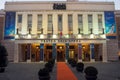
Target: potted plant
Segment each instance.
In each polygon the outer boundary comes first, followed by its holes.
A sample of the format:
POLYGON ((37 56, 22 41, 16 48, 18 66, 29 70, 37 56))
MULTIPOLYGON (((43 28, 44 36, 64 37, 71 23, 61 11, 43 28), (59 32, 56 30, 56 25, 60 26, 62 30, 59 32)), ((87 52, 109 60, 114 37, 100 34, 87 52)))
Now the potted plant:
POLYGON ((0 73, 3 73, 5 70, 6 65, 7 67, 8 61, 7 56, 8 56, 6 48, 4 46, 0 44, 0 73))
POLYGON ((77 63, 76 68, 77 71, 79 72, 83 72, 84 68, 84 64, 82 62, 78 62, 80 63, 77 63))
POLYGON ((70 57, 68 60, 69 65, 70 63, 71 65, 72 60, 70 57))
POLYGON ((74 60, 71 61, 71 66, 74 67, 76 66, 77 62, 74 60))
POLYGON ((40 80, 50 80, 50 77, 49 72, 47 68, 42 68, 44 69, 40 69, 38 73, 39 79, 40 80))
POLYGON ((85 76, 86 80, 96 80, 97 78, 98 71, 95 67, 91 66, 87 66, 89 67, 86 67, 84 73, 85 71, 85 76))
POLYGON ((53 68, 54 65, 51 63, 49 62, 45 64, 45 68, 47 68, 49 72, 52 72, 53 68))

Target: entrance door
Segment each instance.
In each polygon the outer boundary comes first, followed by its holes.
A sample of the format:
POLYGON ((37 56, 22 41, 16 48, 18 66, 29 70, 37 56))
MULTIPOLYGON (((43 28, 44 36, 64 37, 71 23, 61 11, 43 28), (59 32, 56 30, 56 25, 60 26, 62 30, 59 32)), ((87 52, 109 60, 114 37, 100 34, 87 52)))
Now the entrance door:
POLYGON ((63 45, 57 45, 57 60, 58 62, 62 62, 65 61, 65 46, 63 45))
POLYGON ((85 61, 90 61, 90 45, 88 44, 82 44, 82 60, 85 61))
POLYGON ((77 54, 78 50, 78 45, 74 43, 75 44, 70 44, 69 47, 69 57, 70 59, 74 59, 76 62, 78 59, 78 52, 77 54))
POLYGON ((44 59, 46 61, 48 61, 52 59, 52 44, 45 44, 45 48, 44 59))

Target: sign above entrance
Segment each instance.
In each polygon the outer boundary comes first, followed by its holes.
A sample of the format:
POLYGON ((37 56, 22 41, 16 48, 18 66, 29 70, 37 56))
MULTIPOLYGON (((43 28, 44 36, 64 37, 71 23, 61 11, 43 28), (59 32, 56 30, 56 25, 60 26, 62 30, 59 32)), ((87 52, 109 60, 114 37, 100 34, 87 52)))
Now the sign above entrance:
POLYGON ((56 10, 66 10, 66 4, 64 3, 54 3, 53 5, 53 9, 56 10))

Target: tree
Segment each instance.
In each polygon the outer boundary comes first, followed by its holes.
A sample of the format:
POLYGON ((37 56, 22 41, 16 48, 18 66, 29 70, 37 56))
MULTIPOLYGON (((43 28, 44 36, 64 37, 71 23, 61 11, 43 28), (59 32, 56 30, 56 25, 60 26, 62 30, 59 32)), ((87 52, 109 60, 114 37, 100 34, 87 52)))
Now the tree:
POLYGON ((5 67, 7 67, 8 61, 7 57, 8 55, 6 48, 2 45, 0 43, 0 73, 3 73, 5 71, 5 67))

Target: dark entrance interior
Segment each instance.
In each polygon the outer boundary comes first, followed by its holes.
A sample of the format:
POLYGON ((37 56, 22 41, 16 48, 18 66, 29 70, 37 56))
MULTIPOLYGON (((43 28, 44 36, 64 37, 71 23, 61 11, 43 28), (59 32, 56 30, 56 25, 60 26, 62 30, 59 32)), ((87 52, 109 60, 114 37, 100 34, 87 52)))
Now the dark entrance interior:
POLYGON ((65 46, 61 44, 57 44, 57 61, 60 62, 64 62, 65 60, 65 46))
POLYGON ((52 59, 52 44, 45 44, 44 49, 45 47, 44 59, 44 61, 48 61, 52 59))

